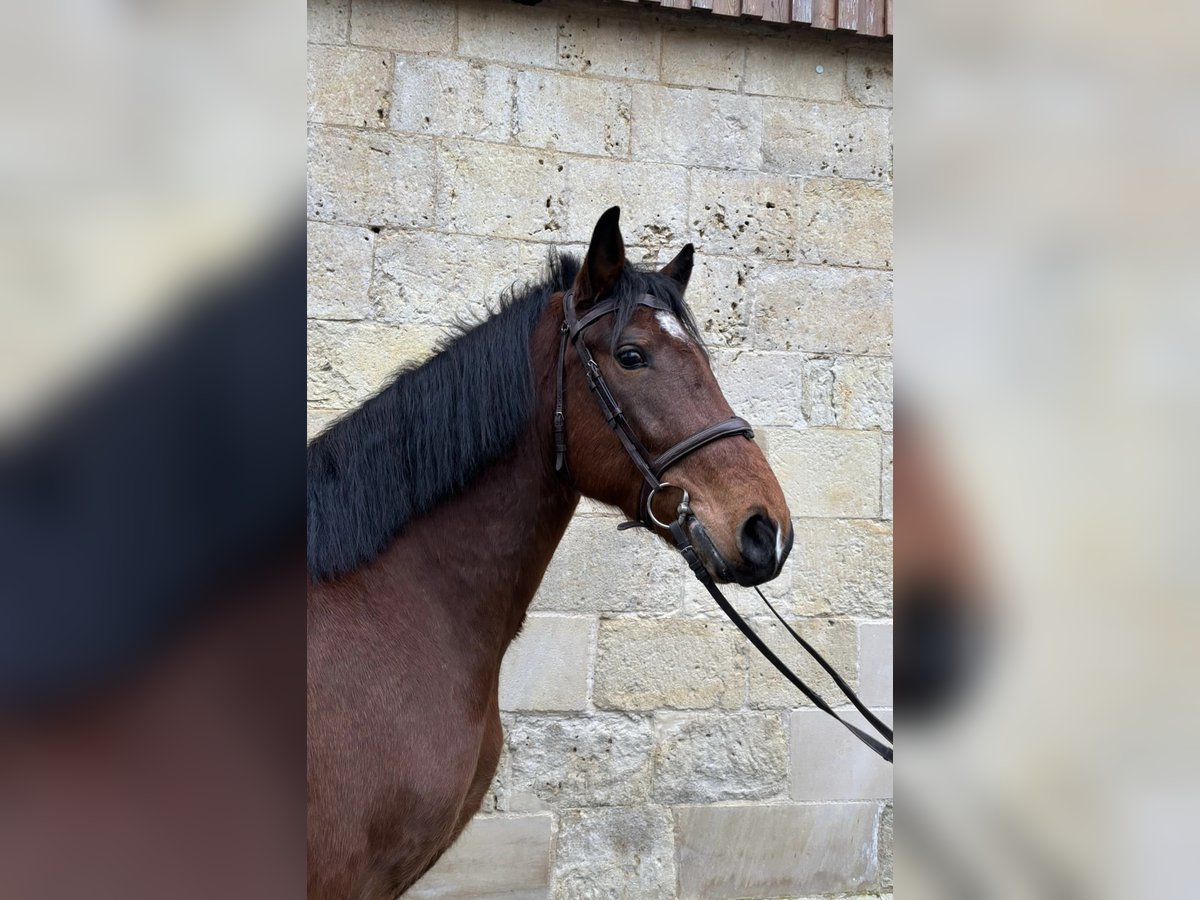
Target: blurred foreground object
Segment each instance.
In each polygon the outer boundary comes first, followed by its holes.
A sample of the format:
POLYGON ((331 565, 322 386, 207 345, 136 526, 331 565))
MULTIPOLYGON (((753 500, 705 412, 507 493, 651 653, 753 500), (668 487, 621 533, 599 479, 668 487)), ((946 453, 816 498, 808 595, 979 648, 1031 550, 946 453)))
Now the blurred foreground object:
MULTIPOLYGON (((908 6, 898 41, 897 158, 897 335, 900 394, 915 415, 987 574, 987 620, 993 630, 982 676, 943 716, 922 720, 901 710, 901 748, 897 766, 898 894, 923 897, 1157 897, 1195 894, 1188 862, 1200 785, 1193 761, 1200 752, 1196 715, 1198 579, 1194 556, 1200 320, 1193 269, 1200 137, 1200 72, 1194 46, 1200 10, 1191 3, 1152 4, 1137 11, 1114 4, 939 4, 908 6)), ((896 486, 897 564, 910 521, 896 486)), ((897 635, 907 626, 897 569, 897 635)))
POLYGON ((304 863, 304 584, 299 573, 303 547, 304 242, 294 204, 303 182, 304 17, 295 4, 257 0, 236 5, 54 3, 8 8, 0 41, 0 192, 0 620, 0 899, 293 898, 302 894, 304 863))

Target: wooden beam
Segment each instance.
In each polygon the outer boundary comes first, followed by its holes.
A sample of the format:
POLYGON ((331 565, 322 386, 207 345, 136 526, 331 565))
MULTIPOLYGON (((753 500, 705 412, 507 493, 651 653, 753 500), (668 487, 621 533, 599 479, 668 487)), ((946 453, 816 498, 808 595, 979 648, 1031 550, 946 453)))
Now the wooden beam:
POLYGON ((886 20, 886 30, 888 35, 894 35, 893 24, 893 4, 892 0, 886 0, 886 12, 885 16, 886 20))
POLYGON ((858 0, 859 7, 858 12, 858 33, 871 36, 882 36, 886 35, 885 10, 885 0, 858 0))
POLYGON ((838 0, 837 7, 837 28, 855 31, 858 27, 858 0, 838 0))
POLYGON ((741 0, 713 0, 712 10, 714 14, 728 16, 739 16, 741 13, 741 0))
POLYGON ((695 9, 712 10, 713 6, 713 0, 692 0, 692 8, 695 9))
POLYGON ((817 28, 831 30, 837 28, 837 5, 836 0, 812 0, 812 25, 817 28))
POLYGON ((765 8, 763 14, 763 21, 782 23, 786 24, 791 22, 791 0, 766 0, 765 8))
POLYGON ((765 0, 742 0, 742 15, 762 18, 764 12, 765 0))
POLYGON ((659 0, 660 5, 665 8, 674 8, 687 10, 692 8, 693 5, 692 0, 659 0))
POLYGON ((797 23, 812 23, 812 14, 813 0, 793 0, 792 16, 792 20, 797 23))

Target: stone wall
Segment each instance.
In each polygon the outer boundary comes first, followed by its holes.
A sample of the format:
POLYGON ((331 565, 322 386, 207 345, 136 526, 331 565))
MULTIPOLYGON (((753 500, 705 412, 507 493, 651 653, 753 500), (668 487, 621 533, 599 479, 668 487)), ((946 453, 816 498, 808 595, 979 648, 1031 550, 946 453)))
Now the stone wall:
MULTIPOLYGON (((755 424, 795 516, 796 545, 785 574, 768 588, 797 626, 891 718, 891 55, 888 43, 614 3, 546 2, 533 8, 492 0, 309 0, 309 404, 312 431, 365 398, 395 367, 425 355, 455 317, 480 313, 510 282, 536 274, 551 244, 581 250, 600 211, 618 203, 632 259, 664 262, 689 240, 698 248, 689 297, 711 345, 719 378, 733 406, 755 424)), ((412 897, 791 897, 890 891, 891 772, 809 706, 734 631, 670 550, 639 532, 616 532, 614 516, 586 502, 567 533, 504 669, 501 692, 507 747, 485 811, 412 897)), ((737 600, 776 647, 789 647, 743 590, 737 600)), ((827 692, 829 681, 801 662, 800 669, 827 692)))

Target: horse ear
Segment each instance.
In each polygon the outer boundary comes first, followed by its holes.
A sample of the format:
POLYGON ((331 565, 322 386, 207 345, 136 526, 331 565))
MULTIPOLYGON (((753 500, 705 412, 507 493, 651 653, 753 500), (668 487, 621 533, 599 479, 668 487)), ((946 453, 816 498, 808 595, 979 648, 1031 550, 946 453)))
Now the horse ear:
POLYGON ((586 256, 575 283, 575 309, 580 311, 608 294, 616 284, 625 265, 625 248, 619 227, 620 207, 614 206, 605 211, 596 224, 586 256))
POLYGON ((676 282, 681 292, 685 291, 693 268, 694 244, 688 243, 682 249, 677 256, 661 269, 660 273, 676 282))

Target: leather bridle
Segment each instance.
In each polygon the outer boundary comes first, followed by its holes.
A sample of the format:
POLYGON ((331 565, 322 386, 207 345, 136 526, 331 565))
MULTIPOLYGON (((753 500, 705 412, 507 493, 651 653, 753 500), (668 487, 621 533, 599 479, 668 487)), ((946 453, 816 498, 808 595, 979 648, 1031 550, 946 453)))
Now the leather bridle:
MULTIPOLYGON (((737 416, 707 426, 654 458, 636 434, 606 382, 582 335, 596 321, 616 312, 620 303, 615 297, 599 302, 578 318, 574 308, 574 289, 564 293, 557 372, 554 418, 555 471, 562 479, 571 482, 567 461, 564 391, 567 346, 573 345, 584 370, 588 386, 613 431, 644 480, 638 504, 638 520, 622 523, 618 528, 657 526, 667 530, 690 568, 724 612, 760 653, 818 708, 834 718, 885 760, 892 763, 893 730, 876 717, 861 701, 832 665, 786 622, 756 586, 755 590, 779 622, 833 679, 839 689, 888 744, 882 742, 842 718, 820 695, 805 684, 763 641, 722 594, 693 545, 688 524, 695 520, 688 491, 662 480, 663 474, 690 454, 721 438, 741 436, 752 441, 754 434, 749 422, 737 416), (668 487, 682 492, 674 522, 661 522, 651 509, 655 495, 668 487)), ((637 301, 638 305, 675 314, 670 304, 647 293, 637 301)))

